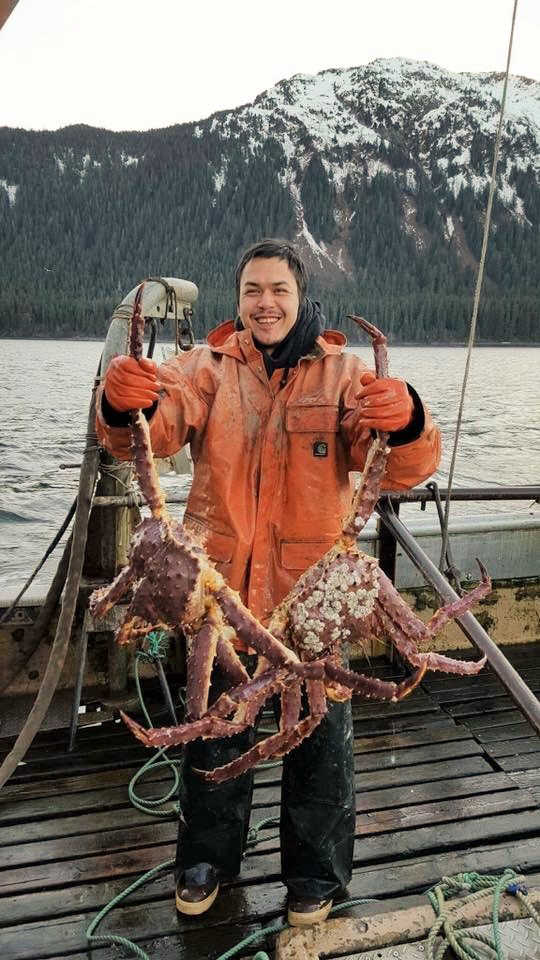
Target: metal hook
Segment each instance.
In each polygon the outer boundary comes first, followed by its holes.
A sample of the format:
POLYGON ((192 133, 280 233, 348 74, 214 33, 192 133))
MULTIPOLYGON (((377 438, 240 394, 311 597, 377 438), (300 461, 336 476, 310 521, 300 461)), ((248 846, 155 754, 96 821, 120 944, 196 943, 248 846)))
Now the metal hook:
MULTIPOLYGON (((449 540, 447 537, 445 553, 441 552, 441 556, 439 562, 439 570, 453 581, 454 587, 459 596, 463 596, 463 591, 461 587, 461 577, 459 569, 455 565, 452 554, 449 540)), ((435 481, 431 481, 426 484, 426 488, 431 492, 435 503, 442 532, 444 528, 444 513, 438 485, 435 481)))

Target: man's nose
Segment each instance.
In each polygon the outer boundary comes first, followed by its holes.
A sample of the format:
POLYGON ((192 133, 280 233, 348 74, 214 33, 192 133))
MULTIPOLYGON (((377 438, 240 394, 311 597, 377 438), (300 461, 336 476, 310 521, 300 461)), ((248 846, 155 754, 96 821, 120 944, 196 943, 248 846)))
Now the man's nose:
POLYGON ((275 298, 273 292, 270 288, 266 288, 261 290, 259 298, 259 305, 264 308, 270 307, 275 304, 275 298))

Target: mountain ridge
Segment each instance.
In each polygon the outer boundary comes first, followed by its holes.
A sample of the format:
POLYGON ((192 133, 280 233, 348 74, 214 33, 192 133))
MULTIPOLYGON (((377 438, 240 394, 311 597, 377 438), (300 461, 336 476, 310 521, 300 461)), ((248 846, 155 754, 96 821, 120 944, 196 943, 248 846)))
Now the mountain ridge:
MULTIPOLYGON (((362 66, 287 77, 237 108, 216 112, 202 120, 146 131, 111 131, 76 123, 56 131, 27 131, 0 127, 0 255, 6 276, 0 295, 0 333, 9 333, 14 320, 17 328, 54 335, 79 330, 93 335, 105 329, 110 308, 144 275, 181 273, 201 286, 197 333, 201 335, 234 310, 231 277, 240 249, 262 235, 284 234, 297 242, 313 275, 313 292, 326 300, 330 323, 347 331, 345 313, 360 309, 400 340, 455 340, 464 337, 479 254, 502 84, 501 74, 453 73, 427 61, 387 58, 362 66)), ((481 335, 488 339, 529 339, 538 327, 540 284, 540 82, 512 76, 509 83, 481 320, 481 335)))

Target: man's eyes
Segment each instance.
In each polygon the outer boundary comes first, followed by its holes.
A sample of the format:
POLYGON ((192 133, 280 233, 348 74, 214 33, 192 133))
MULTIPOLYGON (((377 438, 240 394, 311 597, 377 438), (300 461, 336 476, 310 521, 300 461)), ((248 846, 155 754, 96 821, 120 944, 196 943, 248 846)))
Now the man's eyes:
MULTIPOLYGON (((258 295, 262 292, 257 288, 251 288, 244 291, 244 295, 258 295)), ((278 295, 287 294, 290 292, 287 288, 274 288, 273 292, 278 295)))

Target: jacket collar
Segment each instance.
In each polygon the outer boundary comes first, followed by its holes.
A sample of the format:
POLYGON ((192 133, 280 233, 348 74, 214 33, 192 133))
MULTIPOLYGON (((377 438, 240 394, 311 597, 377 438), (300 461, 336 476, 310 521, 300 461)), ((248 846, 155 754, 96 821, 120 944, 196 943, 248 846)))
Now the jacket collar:
MULTIPOLYGON (((232 357, 241 361, 248 362, 260 358, 260 354, 254 344, 251 331, 247 329, 235 331, 234 321, 230 320, 221 324, 209 332, 206 339, 213 352, 232 357)), ((339 331, 331 330, 326 330, 316 338, 317 348, 313 355, 321 355, 340 354, 347 343, 345 335, 339 331)))

